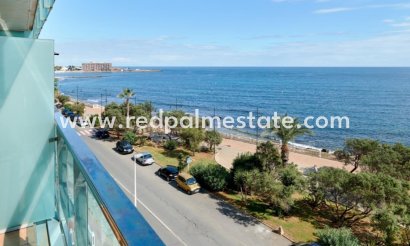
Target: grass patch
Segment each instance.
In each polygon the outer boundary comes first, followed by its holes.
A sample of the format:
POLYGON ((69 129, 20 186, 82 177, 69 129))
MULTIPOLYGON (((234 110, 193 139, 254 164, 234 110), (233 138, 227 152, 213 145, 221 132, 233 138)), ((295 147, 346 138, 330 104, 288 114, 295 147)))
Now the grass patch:
MULTIPOLYGON (((135 147, 136 151, 139 152, 150 152, 153 156, 157 164, 161 166, 170 165, 178 166, 178 157, 181 153, 185 155, 189 155, 190 153, 185 150, 181 148, 176 149, 172 151, 169 151, 165 150, 161 147, 148 146, 144 146, 142 147, 135 147)), ((192 166, 203 161, 211 162, 214 160, 213 155, 214 154, 206 153, 197 153, 192 157, 193 161, 190 166, 192 166)))
MULTIPOLYGON (((284 230, 286 235, 291 239, 296 242, 309 242, 317 240, 314 234, 317 228, 316 225, 309 220, 305 220, 295 215, 293 215, 282 217, 275 216, 273 211, 267 204, 260 201, 255 197, 248 198, 248 202, 246 205, 242 200, 240 194, 234 193, 220 192, 219 194, 231 203, 240 209, 253 216, 261 220, 265 223, 273 228, 278 228, 280 225, 284 230)), ((312 219, 315 216, 311 216, 312 219)))

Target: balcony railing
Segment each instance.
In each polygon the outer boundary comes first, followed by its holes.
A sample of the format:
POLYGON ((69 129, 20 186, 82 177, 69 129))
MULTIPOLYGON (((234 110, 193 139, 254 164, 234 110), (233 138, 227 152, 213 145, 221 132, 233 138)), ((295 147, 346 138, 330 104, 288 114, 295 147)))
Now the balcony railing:
POLYGON ((56 112, 55 117, 57 135, 56 186, 56 200, 57 212, 60 223, 67 245, 164 245, 150 226, 129 200, 113 179, 73 129, 69 127, 63 128, 60 120, 61 114, 56 112))

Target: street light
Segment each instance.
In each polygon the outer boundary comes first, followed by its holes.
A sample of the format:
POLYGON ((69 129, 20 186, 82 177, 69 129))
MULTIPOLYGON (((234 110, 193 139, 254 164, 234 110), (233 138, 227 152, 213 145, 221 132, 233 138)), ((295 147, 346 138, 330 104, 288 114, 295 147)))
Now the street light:
POLYGON ((135 162, 134 167, 134 205, 137 209, 138 208, 137 201, 137 169, 136 171, 137 163, 137 159, 134 155, 135 162))

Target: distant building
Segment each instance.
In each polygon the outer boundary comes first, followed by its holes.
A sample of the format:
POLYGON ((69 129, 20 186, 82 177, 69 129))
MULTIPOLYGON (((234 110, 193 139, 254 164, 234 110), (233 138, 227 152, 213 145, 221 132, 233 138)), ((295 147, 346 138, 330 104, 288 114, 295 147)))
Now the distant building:
POLYGON ((112 64, 110 63, 83 63, 82 66, 82 70, 85 72, 111 72, 112 70, 112 64))

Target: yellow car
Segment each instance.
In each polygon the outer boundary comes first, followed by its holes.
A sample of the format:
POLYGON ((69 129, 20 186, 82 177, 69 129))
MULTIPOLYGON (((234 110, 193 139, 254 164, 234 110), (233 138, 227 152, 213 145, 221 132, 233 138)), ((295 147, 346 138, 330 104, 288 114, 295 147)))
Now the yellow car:
POLYGON ((179 187, 189 194, 191 195, 191 194, 199 192, 201 188, 194 177, 186 173, 180 173, 176 179, 175 178, 178 187, 179 187))

